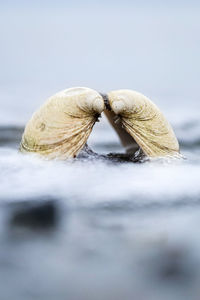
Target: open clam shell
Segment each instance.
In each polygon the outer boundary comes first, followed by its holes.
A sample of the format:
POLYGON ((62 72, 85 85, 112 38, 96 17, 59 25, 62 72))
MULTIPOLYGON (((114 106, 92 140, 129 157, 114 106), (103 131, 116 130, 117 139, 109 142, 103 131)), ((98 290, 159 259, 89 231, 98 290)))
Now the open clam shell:
POLYGON ((68 158, 75 157, 84 146, 98 117, 104 109, 104 102, 102 96, 94 90, 83 87, 78 87, 74 88, 70 88, 60 92, 49 98, 39 110, 35 112, 26 126, 22 139, 20 147, 20 152, 31 152, 36 153, 48 159, 59 159, 64 160, 68 158))
POLYGON ((117 90, 110 92, 107 96, 111 111, 107 110, 106 115, 117 132, 123 144, 130 153, 137 151, 137 145, 141 149, 146 156, 151 157, 176 156, 179 152, 179 144, 172 128, 164 116, 159 109, 153 102, 143 95, 137 92, 130 90, 117 90))

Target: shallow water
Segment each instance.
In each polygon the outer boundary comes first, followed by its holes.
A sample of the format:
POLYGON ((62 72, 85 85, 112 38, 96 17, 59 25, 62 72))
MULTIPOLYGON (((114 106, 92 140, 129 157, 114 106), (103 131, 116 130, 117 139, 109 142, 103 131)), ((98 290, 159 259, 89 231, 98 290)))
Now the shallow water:
MULTIPOLYGON (((189 7, 185 1, 170 2, 165 6, 159 6, 157 1, 152 1, 152 5, 136 4, 127 1, 125 5, 101 2, 95 5, 89 1, 85 4, 60 4, 56 6, 37 3, 28 7, 23 0, 16 6, 13 1, 2 1, 0 13, 0 32, 3 46, 0 53, 1 68, 0 73, 0 235, 0 300, 27 300, 32 299, 51 300, 94 300, 98 299, 174 300, 185 299, 200 300, 200 244, 198 238, 200 219, 200 150, 199 53, 200 49, 199 36, 199 4, 192 0, 189 7), (120 88, 132 88, 144 93, 155 101, 172 124, 180 143, 182 153, 186 159, 178 160, 157 160, 140 164, 128 162, 121 163, 103 158, 96 159, 88 158, 62 162, 45 162, 35 157, 19 154, 18 149, 24 126, 34 110, 50 95, 60 90, 72 86, 90 86, 102 92, 120 88)), ((93 150, 100 154, 123 151, 118 139, 103 117, 95 126, 88 143, 93 150)))
MULTIPOLYGON (((120 299, 124 297, 128 299, 189 299, 192 293, 194 299, 198 299, 200 274, 198 264, 200 264, 198 233, 198 228, 200 213, 200 196, 199 173, 200 162, 198 136, 190 141, 184 139, 181 135, 184 124, 177 129, 183 153, 188 157, 184 160, 159 160, 140 164, 130 163, 114 163, 110 160, 89 158, 72 160, 67 162, 52 162, 42 161, 35 157, 20 154, 17 150, 23 128, 19 127, 1 127, 0 132, 1 147, 0 152, 0 181, 1 223, 0 276, 0 290, 5 299, 12 299, 14 294, 16 299, 120 299)), ((115 135, 104 119, 97 125, 89 141, 90 146, 99 153, 123 151, 115 135)), ((193 122, 194 133, 199 122, 193 122)))

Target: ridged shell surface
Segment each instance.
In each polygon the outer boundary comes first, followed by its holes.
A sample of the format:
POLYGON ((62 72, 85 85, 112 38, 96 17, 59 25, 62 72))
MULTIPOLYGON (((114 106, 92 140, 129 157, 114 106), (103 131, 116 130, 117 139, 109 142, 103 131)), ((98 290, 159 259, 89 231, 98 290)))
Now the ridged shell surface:
POLYGON ((29 152, 36 153, 48 159, 59 159, 64 160, 68 158, 75 157, 84 146, 98 117, 104 109, 104 102, 102 96, 94 90, 82 87, 73 88, 67 89, 58 93, 51 97, 43 104, 39 110, 35 112, 26 126, 22 139, 20 147, 21 152, 29 152))
POLYGON ((143 95, 137 92, 130 90, 117 90, 109 93, 108 94, 109 103, 113 112, 121 118, 122 125, 125 130, 130 134, 148 157, 152 157, 175 156, 179 154, 179 144, 171 126, 157 106, 149 99, 143 95))

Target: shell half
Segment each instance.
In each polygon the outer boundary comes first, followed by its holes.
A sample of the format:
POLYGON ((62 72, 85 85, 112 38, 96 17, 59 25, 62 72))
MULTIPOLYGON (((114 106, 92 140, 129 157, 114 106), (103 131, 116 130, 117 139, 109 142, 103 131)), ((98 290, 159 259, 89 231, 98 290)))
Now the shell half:
POLYGON ((30 120, 27 124, 23 135, 20 147, 20 152, 29 152, 36 153, 48 159, 57 159, 64 160, 68 158, 75 157, 84 146, 90 134, 93 127, 99 116, 104 109, 104 102, 102 96, 94 90, 83 87, 78 87, 76 88, 71 88, 60 92, 49 98, 39 110, 35 112, 30 120))
MULTIPOLYGON (((156 105, 149 99, 143 95, 137 92, 130 90, 119 90, 108 93, 108 97, 110 106, 115 115, 119 116, 121 124, 121 127, 125 129, 133 139, 132 143, 134 146, 135 142, 136 142, 142 150, 145 155, 150 157, 176 156, 179 152, 179 144, 172 128, 162 113, 156 105)), ((123 132, 121 132, 121 137, 119 133, 119 135, 123 144, 123 132)), ((130 139, 127 143, 131 144, 130 139)))

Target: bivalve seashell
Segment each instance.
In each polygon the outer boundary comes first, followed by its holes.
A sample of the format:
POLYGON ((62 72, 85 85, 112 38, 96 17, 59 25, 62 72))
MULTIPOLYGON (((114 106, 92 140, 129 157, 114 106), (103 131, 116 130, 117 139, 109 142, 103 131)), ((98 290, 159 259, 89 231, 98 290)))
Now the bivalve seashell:
POLYGON ((89 88, 81 87, 74 88, 70 88, 60 92, 51 97, 43 104, 39 110, 35 112, 30 120, 27 124, 23 135, 20 147, 20 151, 24 153, 36 153, 48 159, 57 159, 64 160, 68 158, 75 157, 84 146, 88 138, 97 119, 104 109, 104 102, 102 96, 97 92, 89 88))
POLYGON ((135 151, 136 147, 136 143, 140 147, 145 155, 149 157, 153 157, 174 156, 179 155, 179 144, 171 126, 157 106, 149 99, 143 95, 133 90, 116 90, 107 94, 108 100, 110 106, 111 112, 107 111, 106 114, 121 139, 122 143, 127 149, 129 148, 135 151), (132 140, 126 135, 129 134, 132 140), (118 122, 116 121, 118 117, 118 122))

